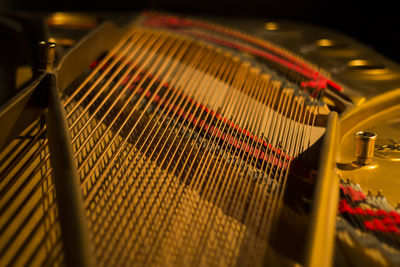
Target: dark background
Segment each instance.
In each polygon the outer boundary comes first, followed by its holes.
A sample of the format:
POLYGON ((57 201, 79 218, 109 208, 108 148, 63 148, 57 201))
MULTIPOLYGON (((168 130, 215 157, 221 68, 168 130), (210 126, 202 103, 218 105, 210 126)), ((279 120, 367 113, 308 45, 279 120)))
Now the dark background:
POLYGON ((147 9, 159 10, 180 13, 201 14, 231 16, 248 16, 259 17, 263 19, 281 19, 294 20, 311 23, 331 28, 347 34, 378 51, 382 54, 400 63, 400 10, 396 4, 397 1, 363 0, 328 0, 324 1, 312 0, 301 0, 297 1, 291 0, 225 0, 221 1, 213 0, 194 1, 186 0, 146 0, 142 1, 126 0, 51 0, 0 0, 0 9, 32 11, 72 11, 95 12, 126 12, 147 9))

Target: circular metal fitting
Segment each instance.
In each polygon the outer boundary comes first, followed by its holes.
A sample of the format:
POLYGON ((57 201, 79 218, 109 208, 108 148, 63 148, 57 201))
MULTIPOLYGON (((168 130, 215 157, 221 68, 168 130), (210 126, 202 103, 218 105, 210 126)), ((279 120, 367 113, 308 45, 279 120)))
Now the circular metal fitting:
POLYGON ((39 57, 40 64, 39 68, 45 70, 51 71, 53 69, 53 65, 55 60, 55 52, 56 44, 53 42, 40 41, 42 42, 39 42, 39 57))
POLYGON ((357 162, 362 165, 367 165, 372 163, 372 159, 374 154, 375 141, 377 137, 377 133, 360 131, 355 133, 356 145, 356 152, 357 162))

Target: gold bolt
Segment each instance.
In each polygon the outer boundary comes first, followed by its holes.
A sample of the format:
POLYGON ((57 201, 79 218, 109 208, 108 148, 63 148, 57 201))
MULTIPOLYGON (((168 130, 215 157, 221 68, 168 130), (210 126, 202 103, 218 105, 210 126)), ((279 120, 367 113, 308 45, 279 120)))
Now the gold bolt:
POLYGON ((374 154, 375 141, 377 137, 376 133, 370 132, 366 132, 360 131, 356 133, 355 132, 356 144, 356 152, 357 162, 362 165, 367 165, 372 163, 373 154, 374 154))

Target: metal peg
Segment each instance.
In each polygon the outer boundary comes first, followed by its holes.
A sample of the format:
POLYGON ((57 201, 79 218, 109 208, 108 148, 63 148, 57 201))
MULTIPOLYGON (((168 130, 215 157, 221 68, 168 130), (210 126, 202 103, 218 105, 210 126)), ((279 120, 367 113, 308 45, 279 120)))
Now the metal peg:
POLYGON ((358 131, 360 132, 355 133, 356 145, 356 152, 357 162, 362 165, 367 165, 372 163, 372 159, 374 154, 375 141, 377 137, 376 133, 370 132, 358 131))
POLYGON ((50 71, 52 71, 54 62, 55 60, 55 50, 56 44, 53 42, 40 41, 42 42, 39 42, 39 49, 40 65, 40 69, 50 71))

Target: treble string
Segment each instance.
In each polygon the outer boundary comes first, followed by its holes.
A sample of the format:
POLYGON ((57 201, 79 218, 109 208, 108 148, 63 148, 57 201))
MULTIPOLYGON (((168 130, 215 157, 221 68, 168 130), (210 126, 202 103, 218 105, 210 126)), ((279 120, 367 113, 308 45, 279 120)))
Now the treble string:
MULTIPOLYGON (((215 206, 209 211, 207 223, 205 229, 213 225, 216 218, 217 212, 217 207, 221 205, 218 203, 219 197, 225 188, 224 186, 220 187, 214 184, 208 183, 209 184, 206 188, 205 199, 209 200, 210 202, 215 203, 215 206), (209 190, 213 188, 215 190, 209 190), (221 188, 221 190, 217 189, 221 188)), ((247 130, 248 129, 253 129, 255 118, 259 117, 254 114, 256 111, 256 105, 248 105, 250 109, 246 112, 244 112, 248 118, 252 118, 250 122, 243 121, 243 124, 248 124, 248 127, 246 127, 247 132, 247 139, 249 139, 251 135, 251 131, 247 130)), ((254 147, 255 138, 253 138, 250 145, 249 140, 244 140, 242 142, 241 147, 243 154, 248 153, 248 155, 255 151, 251 149, 254 147)), ((217 171, 215 176, 214 174, 215 166, 214 166, 210 173, 210 178, 216 182, 214 183, 224 183, 225 178, 217 175, 222 172, 217 171)), ((253 98, 258 101, 261 96, 263 91, 258 89, 262 81, 258 78, 255 83, 256 84, 250 87, 254 89, 254 93, 258 94, 253 98)), ((203 234, 203 242, 207 241, 210 232, 205 230, 203 234)), ((200 239, 198 249, 202 250, 204 248, 200 239)), ((258 74, 257 70, 252 70, 252 74, 258 74)), ((261 125, 258 124, 257 127, 261 125)))
MULTIPOLYGON (((185 98, 178 98, 183 93, 180 89, 175 91, 174 86, 176 86, 182 82, 183 86, 188 85, 189 87, 190 81, 188 72, 192 73, 189 68, 186 68, 183 64, 180 68, 180 72, 177 72, 175 76, 172 80, 167 88, 168 88, 156 106, 152 114, 147 121, 147 122, 140 134, 137 138, 135 142, 132 146, 132 148, 138 146, 140 140, 144 138, 146 139, 140 143, 142 143, 139 149, 137 149, 135 157, 139 157, 140 154, 145 154, 142 150, 145 146, 151 144, 154 139, 152 139, 149 143, 148 140, 151 136, 156 136, 159 131, 161 130, 162 126, 167 118, 167 116, 164 116, 163 120, 158 124, 158 128, 156 130, 155 128, 157 124, 152 124, 153 120, 158 112, 164 114, 168 109, 169 105, 176 106, 180 106, 185 98), (173 97, 167 97, 169 93, 173 93, 173 97), (145 133, 154 133, 154 135, 145 135, 145 133), (162 110, 160 112, 159 109, 163 106, 162 110)), ((194 59, 192 59, 193 54, 190 54, 188 60, 193 60, 194 67, 203 62, 199 60, 204 52, 204 46, 202 46, 198 49, 192 49, 196 51, 194 59)), ((128 165, 128 159, 131 159, 132 155, 136 150, 132 149, 127 153, 127 155, 121 163, 119 168, 117 168, 114 175, 116 176, 120 175, 121 171, 123 170, 122 166, 128 165)), ((121 181, 125 181, 128 176, 128 172, 125 172, 121 179, 113 179, 116 183, 115 186, 120 186, 121 181)), ((108 208, 114 203, 110 199, 107 203, 108 208)), ((113 195, 114 191, 105 192, 102 196, 103 198, 106 193, 113 195)), ((133 158, 131 164, 140 159, 137 158, 133 158)), ((132 165, 133 172, 137 171, 132 165)), ((207 57, 204 62, 207 63, 207 57)), ((101 199, 98 201, 102 201, 102 197, 101 199)), ((105 217, 99 217, 104 219, 105 217)), ((101 221, 98 223, 101 225, 101 221)))
MULTIPOLYGON (((152 158, 155 151, 163 151, 163 147, 164 147, 166 143, 162 144, 162 149, 155 149, 149 157, 150 158, 152 158)), ((198 99, 201 101, 198 103, 203 103, 205 99, 203 98, 207 96, 206 95, 205 93, 202 97, 202 99, 198 99)), ((200 105, 197 105, 193 114, 196 114, 200 107, 200 105)), ((146 172, 144 179, 149 179, 146 177, 149 177, 149 172, 146 172)), ((170 151, 171 146, 165 154, 168 155, 170 151)), ((156 145, 155 147, 157 148, 158 144, 159 145, 161 138, 156 145)), ((201 117, 201 114, 205 111, 203 110, 202 109, 199 117, 201 117)), ((131 240, 128 241, 131 243, 136 243, 131 240)), ((152 202, 151 206, 153 206, 155 203, 156 202, 152 202)), ((156 170, 156 174, 159 174, 158 171, 159 170, 156 170)), ((181 145, 179 144, 176 146, 177 148, 181 145)), ((159 181, 163 181, 163 179, 159 179, 159 181)), ((158 185, 159 188, 163 187, 159 185, 158 185)), ((200 94, 197 96, 199 97, 202 95, 200 94)), ((163 164, 162 162, 160 166, 164 165, 163 164)), ((191 104, 193 104, 198 101, 196 101, 191 104)), ((180 139, 180 142, 184 139, 180 139)), ((158 157, 162 155, 160 154, 159 154, 158 157)), ((183 127, 183 124, 180 126, 183 127)), ((173 137, 176 138, 177 136, 173 137)), ((185 129, 188 130, 188 128, 185 129)), ((178 133, 180 131, 179 129, 178 133)), ((171 134, 171 132, 168 133, 171 134)), ((157 161, 157 159, 154 160, 157 161)), ((185 135, 184 133, 183 136, 185 135)), ((175 142, 170 142, 173 143, 175 142)), ((218 67, 218 64, 217 65, 218 67)))
MULTIPOLYGON (((97 114, 101 109, 102 106, 106 101, 110 99, 114 92, 118 89, 118 95, 115 99, 112 98, 113 102, 108 108, 94 128, 83 143, 77 150, 74 155, 78 155, 81 152, 90 138, 100 126, 103 121, 107 118, 107 116, 113 107, 117 104, 119 99, 126 93, 129 87, 129 82, 121 89, 119 88, 123 81, 127 78, 129 74, 134 68, 136 64, 130 64, 129 67, 123 74, 118 81, 114 83, 113 87, 108 92, 106 96, 101 102, 102 105, 97 105, 95 110, 90 116, 85 125, 72 140, 74 144, 77 138, 87 126, 91 121, 95 119, 97 114)), ((111 128, 113 121, 109 123, 107 128, 91 149, 87 154, 82 162, 78 166, 78 171, 81 171, 98 147, 101 143, 101 141, 105 138, 106 134, 111 128)), ((141 65, 135 75, 131 75, 130 82, 137 78, 139 74, 153 58, 156 54, 153 51, 145 60, 144 64, 141 65)), ((155 49, 159 49, 164 42, 167 41, 167 38, 162 38, 158 45, 156 42, 158 39, 157 35, 150 39, 149 44, 151 46, 156 45, 155 49)), ((88 110, 95 103, 93 99, 92 98, 90 102, 85 109, 88 110)), ((138 61, 144 58, 145 54, 141 54, 135 61, 134 63, 138 64, 138 61)), ((124 108, 121 108, 116 116, 114 116, 114 122, 122 112, 124 108)), ((105 86, 99 89, 99 90, 97 95, 105 90, 105 86)), ((85 173, 86 177, 90 177, 90 173, 85 173)), ((138 51, 140 49, 138 47, 134 50, 138 51)), ((129 103, 127 100, 125 106, 129 103)), ((78 116, 77 120, 78 122, 79 118, 78 116)), ((92 168, 93 171, 96 168, 92 168)), ((96 167, 97 165, 93 166, 96 167)))
MULTIPOLYGON (((136 153, 137 151, 133 149, 130 150, 127 157, 124 158, 123 165, 126 164, 129 157, 130 159, 135 152, 135 155, 136 161, 138 156, 141 155, 140 150, 142 150, 145 146, 146 150, 151 147, 151 144, 154 140, 155 135, 152 135, 153 139, 150 141, 150 145, 147 146, 148 142, 146 142, 147 138, 151 135, 147 135, 145 142, 142 143, 141 148, 140 148, 138 153, 136 153)), ((121 180, 125 180, 129 175, 129 173, 134 173, 138 171, 137 168, 140 164, 136 163, 136 167, 132 168, 131 172, 125 172, 121 179, 121 180)), ((136 195, 136 189, 138 189, 138 187, 132 185, 134 190, 129 190, 127 196, 125 193, 124 200, 124 202, 126 198, 131 198, 135 193, 136 195)), ((177 101, 178 97, 179 96, 181 91, 177 91, 174 97, 174 102, 177 101)), ((157 131, 158 131, 165 128, 160 127, 165 123, 163 121, 159 126, 157 131)), ((165 103, 164 110, 169 106, 169 103, 165 103)), ((204 61, 199 62, 203 64, 207 64, 207 63, 208 60, 204 61)), ((122 168, 121 166, 118 170, 117 174, 121 172, 122 168)), ((139 139, 137 139, 134 145, 135 147, 138 143, 139 139)), ((194 80, 188 80, 187 78, 187 82, 191 82, 194 80)), ((115 212, 119 212, 120 208, 120 206, 119 206, 117 211, 115 212)), ((137 182, 140 180, 136 179, 135 181, 137 182)), ((185 98, 181 98, 182 101, 185 98)), ((144 151, 142 154, 146 154, 144 151)), ((125 215, 123 213, 121 217, 125 215)), ((115 221, 116 224, 119 221, 115 221)), ((166 119, 166 116, 163 118, 166 119)), ((211 65, 207 65, 205 66, 209 66, 211 65)), ((181 101, 179 105, 182 103, 181 101)), ((185 99, 188 100, 188 98, 185 99)), ((124 211, 127 212, 127 210, 124 211)))
MULTIPOLYGON (((180 201, 181 197, 182 197, 184 192, 185 192, 184 187, 181 187, 177 189, 179 190, 174 196, 174 200, 177 196, 177 201, 180 201)), ((190 170, 193 164, 189 167, 189 170, 185 170, 186 172, 185 171, 186 174, 184 178, 180 178, 183 180, 183 183, 187 183, 187 179, 191 178, 187 175, 190 173, 190 170)), ((194 147, 192 147, 189 152, 187 157, 186 157, 184 165, 187 165, 188 160, 192 157, 189 156, 192 154, 193 150, 194 147)), ((171 210, 172 206, 172 202, 170 206, 167 211, 167 212, 172 211, 174 215, 176 211, 176 207, 172 210, 171 210)), ((223 106, 230 101, 225 101, 225 100, 229 100, 228 95, 224 100, 223 106)), ((185 169, 181 169, 180 173, 176 176, 180 177, 185 169)), ((177 163, 174 168, 175 169, 170 172, 174 173, 177 168, 177 163)), ((203 138, 199 147, 202 147, 202 145, 204 141, 204 139, 203 138)), ((199 150, 197 149, 196 155, 193 157, 195 158, 197 157, 199 150)), ((188 188, 192 188, 192 183, 194 179, 193 179, 191 183, 188 187, 188 188)), ((224 116, 224 112, 222 111, 221 110, 222 117, 224 116)), ((193 143, 199 142, 201 142, 198 140, 193 143)), ((196 162, 196 160, 193 160, 192 163, 196 162)), ((214 112, 213 119, 215 115, 215 113, 214 112)), ((231 76, 230 80, 232 78, 232 74, 231 76)), ((200 137, 198 136, 197 140, 200 137)), ((228 90, 229 94, 230 90, 228 90)))
MULTIPOLYGON (((124 49, 114 57, 112 61, 107 66, 100 64, 97 66, 95 70, 99 69, 100 65, 102 68, 106 67, 104 71, 99 75, 95 81, 91 82, 90 86, 84 93, 80 99, 73 102, 76 105, 70 109, 68 107, 67 118, 70 118, 73 113, 78 113, 78 115, 75 119, 69 126, 70 132, 75 126, 82 118, 89 108, 100 96, 110 84, 114 82, 117 76, 129 63, 130 59, 134 57, 139 50, 139 47, 146 43, 152 35, 150 34, 143 34, 139 33, 134 35, 132 39, 126 44, 124 49), (77 110, 88 97, 96 89, 96 94, 92 97, 89 102, 83 110, 79 110, 79 113, 77 110), (119 64, 116 70, 106 79, 105 78, 113 69, 117 64, 119 64), (101 88, 97 89, 98 84, 102 84, 101 88), (128 57, 121 62, 121 58, 122 59, 128 55, 128 57), (131 51, 133 47, 135 51, 131 51)), ((150 45, 154 44, 157 40, 153 37, 151 40, 150 45)), ((82 91, 85 87, 81 85, 82 86, 79 87, 82 91)), ((67 106, 68 102, 64 103, 64 105, 67 106)), ((125 70, 124 73, 130 73, 125 70)), ((74 142, 75 138, 71 141, 74 142)), ((78 89, 77 92, 81 92, 78 89)), ((138 59, 136 63, 139 61, 138 59)), ((133 64, 132 70, 134 66, 133 64)))
MULTIPOLYGON (((120 127, 104 150, 104 151, 100 157, 98 157, 92 168, 87 175, 88 178, 94 171, 97 166, 100 162, 100 160, 105 154, 124 127, 133 113, 141 102, 141 101, 149 91, 152 85, 155 81, 157 77, 161 74, 168 65, 170 63, 170 59, 165 59, 161 64, 161 65, 149 83, 143 91, 141 96, 140 96, 135 104, 131 109, 122 123, 120 123, 120 127)), ((173 56, 176 52, 178 57, 182 57, 189 46, 189 44, 185 44, 180 40, 178 41, 178 45, 172 46, 174 41, 170 40, 169 44, 163 50, 171 48, 169 52, 173 56), (179 51, 179 47, 184 44, 184 46, 179 51)), ((126 108, 136 94, 139 89, 141 85, 140 83, 127 99, 122 107, 118 113, 114 118, 108 127, 106 131, 108 131, 115 122, 124 109, 126 108)), ((104 173, 113 165, 111 164, 119 153, 124 144, 128 141, 125 139, 122 144, 119 148, 113 155, 108 164, 104 173)), ((160 89, 163 83, 161 83, 152 95, 153 99, 160 89)), ((126 84, 124 89, 126 90, 135 78, 132 76, 129 82, 126 84)), ((161 62, 162 57, 158 57, 155 61, 155 64, 161 62)), ((137 125, 138 120, 131 129, 132 132, 137 125)), ((175 66, 173 66, 166 72, 171 72, 175 66)), ((149 74, 147 72, 142 81, 146 79, 149 74)), ((88 195, 92 195, 95 190, 91 190, 88 195)), ((90 197, 85 199, 86 203, 92 197, 90 197)), ((92 154, 96 149, 91 149, 92 154)), ((176 62, 171 64, 176 66, 176 62)), ((99 143, 94 146, 96 147, 99 143)), ((140 114, 143 115, 144 113, 140 114)))
MULTIPOLYGON (((88 83, 91 82, 94 76, 98 75, 99 72, 101 72, 100 76, 95 80, 93 88, 111 71, 113 66, 117 63, 119 59, 123 57, 135 43, 145 33, 132 28, 130 31, 128 31, 97 65, 92 71, 67 99, 63 102, 64 106, 69 105, 71 101, 75 98, 88 83), (127 48, 121 53, 117 52, 124 46, 127 48), (134 42, 126 44, 128 43, 126 42, 132 38, 134 38, 134 42), (106 68, 104 71, 102 70, 108 62, 109 64, 106 68), (117 53, 121 55, 119 56, 115 56, 117 53), (110 63, 110 59, 114 60, 110 63)), ((79 106, 81 102, 75 104, 75 109, 79 106)), ((68 113, 67 118, 71 113, 75 110, 73 110, 68 113)))
POLYGON ((103 265, 122 264, 128 260, 137 260, 144 263, 156 263, 160 253, 171 253, 165 256, 183 262, 189 262, 198 265, 216 260, 223 255, 225 262, 234 263, 235 257, 252 254, 261 260, 265 253, 271 224, 283 196, 291 161, 309 147, 318 113, 316 100, 297 93, 296 89, 284 88, 282 83, 219 49, 187 39, 139 30, 130 34, 96 65, 89 76, 65 102, 68 113, 79 170, 82 174, 85 202, 89 212, 89 226, 93 230, 97 257, 103 265), (223 247, 217 254, 211 247, 223 247))

